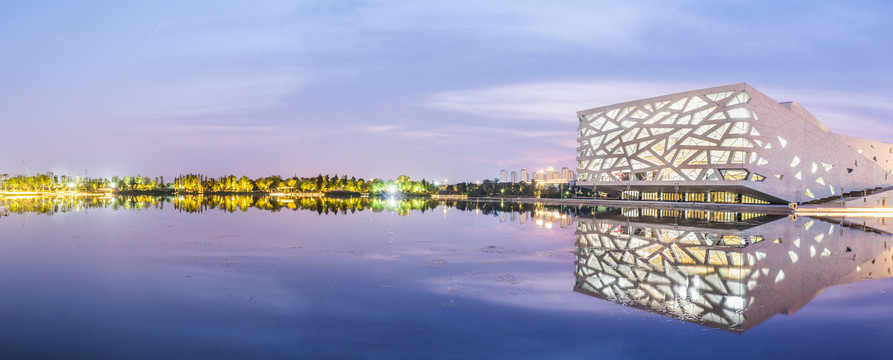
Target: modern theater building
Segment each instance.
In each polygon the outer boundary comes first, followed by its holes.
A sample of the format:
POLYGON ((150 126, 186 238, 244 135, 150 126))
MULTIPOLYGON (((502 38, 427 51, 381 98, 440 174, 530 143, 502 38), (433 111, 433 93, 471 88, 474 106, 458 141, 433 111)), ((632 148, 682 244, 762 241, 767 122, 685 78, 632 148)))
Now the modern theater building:
POLYGON ((735 84, 627 102, 578 112, 578 185, 624 199, 732 203, 798 203, 824 199, 846 193, 893 186, 893 144, 851 137, 832 133, 799 104, 792 102, 779 103, 745 84, 735 84))

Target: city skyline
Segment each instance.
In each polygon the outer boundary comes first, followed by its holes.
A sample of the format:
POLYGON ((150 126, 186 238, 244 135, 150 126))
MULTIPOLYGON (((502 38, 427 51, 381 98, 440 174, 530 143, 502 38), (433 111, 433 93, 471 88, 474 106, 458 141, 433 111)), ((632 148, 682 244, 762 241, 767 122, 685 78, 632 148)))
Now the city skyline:
POLYGON ((0 45, 6 50, 0 68, 4 83, 0 104, 5 150, 0 160, 0 173, 54 173, 103 177, 138 174, 169 177, 196 172, 217 176, 232 173, 253 177, 295 173, 299 176, 351 173, 370 178, 394 178, 400 175, 457 182, 491 178, 494 169, 575 167, 576 111, 597 105, 746 81, 779 101, 797 100, 836 133, 892 142, 893 130, 887 119, 893 87, 886 80, 892 72, 885 60, 893 50, 885 36, 890 3, 875 1, 856 6, 820 1, 807 6, 763 1, 742 3, 598 2, 564 1, 546 6, 512 2, 385 2, 256 4, 236 1, 178 3, 165 1, 141 4, 89 1, 76 3, 8 3, 0 17, 0 45))

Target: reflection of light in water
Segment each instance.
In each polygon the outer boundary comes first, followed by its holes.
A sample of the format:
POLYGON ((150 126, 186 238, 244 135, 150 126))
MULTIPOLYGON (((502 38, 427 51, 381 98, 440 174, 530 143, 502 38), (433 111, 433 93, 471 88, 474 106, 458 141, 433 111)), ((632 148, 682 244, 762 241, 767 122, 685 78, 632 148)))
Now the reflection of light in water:
POLYGON ((552 225, 553 226, 551 221, 546 223, 545 224, 545 228, 548 229, 552 229, 552 225))

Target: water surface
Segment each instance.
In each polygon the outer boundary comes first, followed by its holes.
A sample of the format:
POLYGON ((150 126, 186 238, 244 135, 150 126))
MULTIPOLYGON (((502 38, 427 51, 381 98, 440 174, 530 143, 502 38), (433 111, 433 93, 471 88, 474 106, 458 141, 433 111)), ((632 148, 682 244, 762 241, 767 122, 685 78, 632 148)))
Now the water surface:
POLYGON ((212 197, 204 198, 126 198, 67 201, 40 199, 4 200, 0 228, 0 317, 0 346, 5 358, 501 358, 618 358, 719 356, 725 358, 891 358, 893 351, 885 342, 893 335, 893 284, 888 277, 893 243, 884 219, 820 219, 628 209, 560 208, 513 204, 435 203, 419 200, 335 200, 212 197))

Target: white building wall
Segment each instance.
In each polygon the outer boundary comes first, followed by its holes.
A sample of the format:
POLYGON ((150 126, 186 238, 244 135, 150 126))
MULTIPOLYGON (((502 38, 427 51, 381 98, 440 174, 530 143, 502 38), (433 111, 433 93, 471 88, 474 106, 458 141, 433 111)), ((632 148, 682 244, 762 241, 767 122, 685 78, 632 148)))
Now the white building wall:
POLYGON ((579 127, 578 170, 579 185, 616 189, 623 188, 679 186, 718 191, 725 187, 747 188, 789 202, 804 202, 840 194, 841 186, 845 192, 893 185, 893 145, 834 134, 797 103, 781 104, 745 84, 736 84, 628 102, 578 112, 581 122, 579 127), (739 169, 747 169, 746 178, 739 169))

